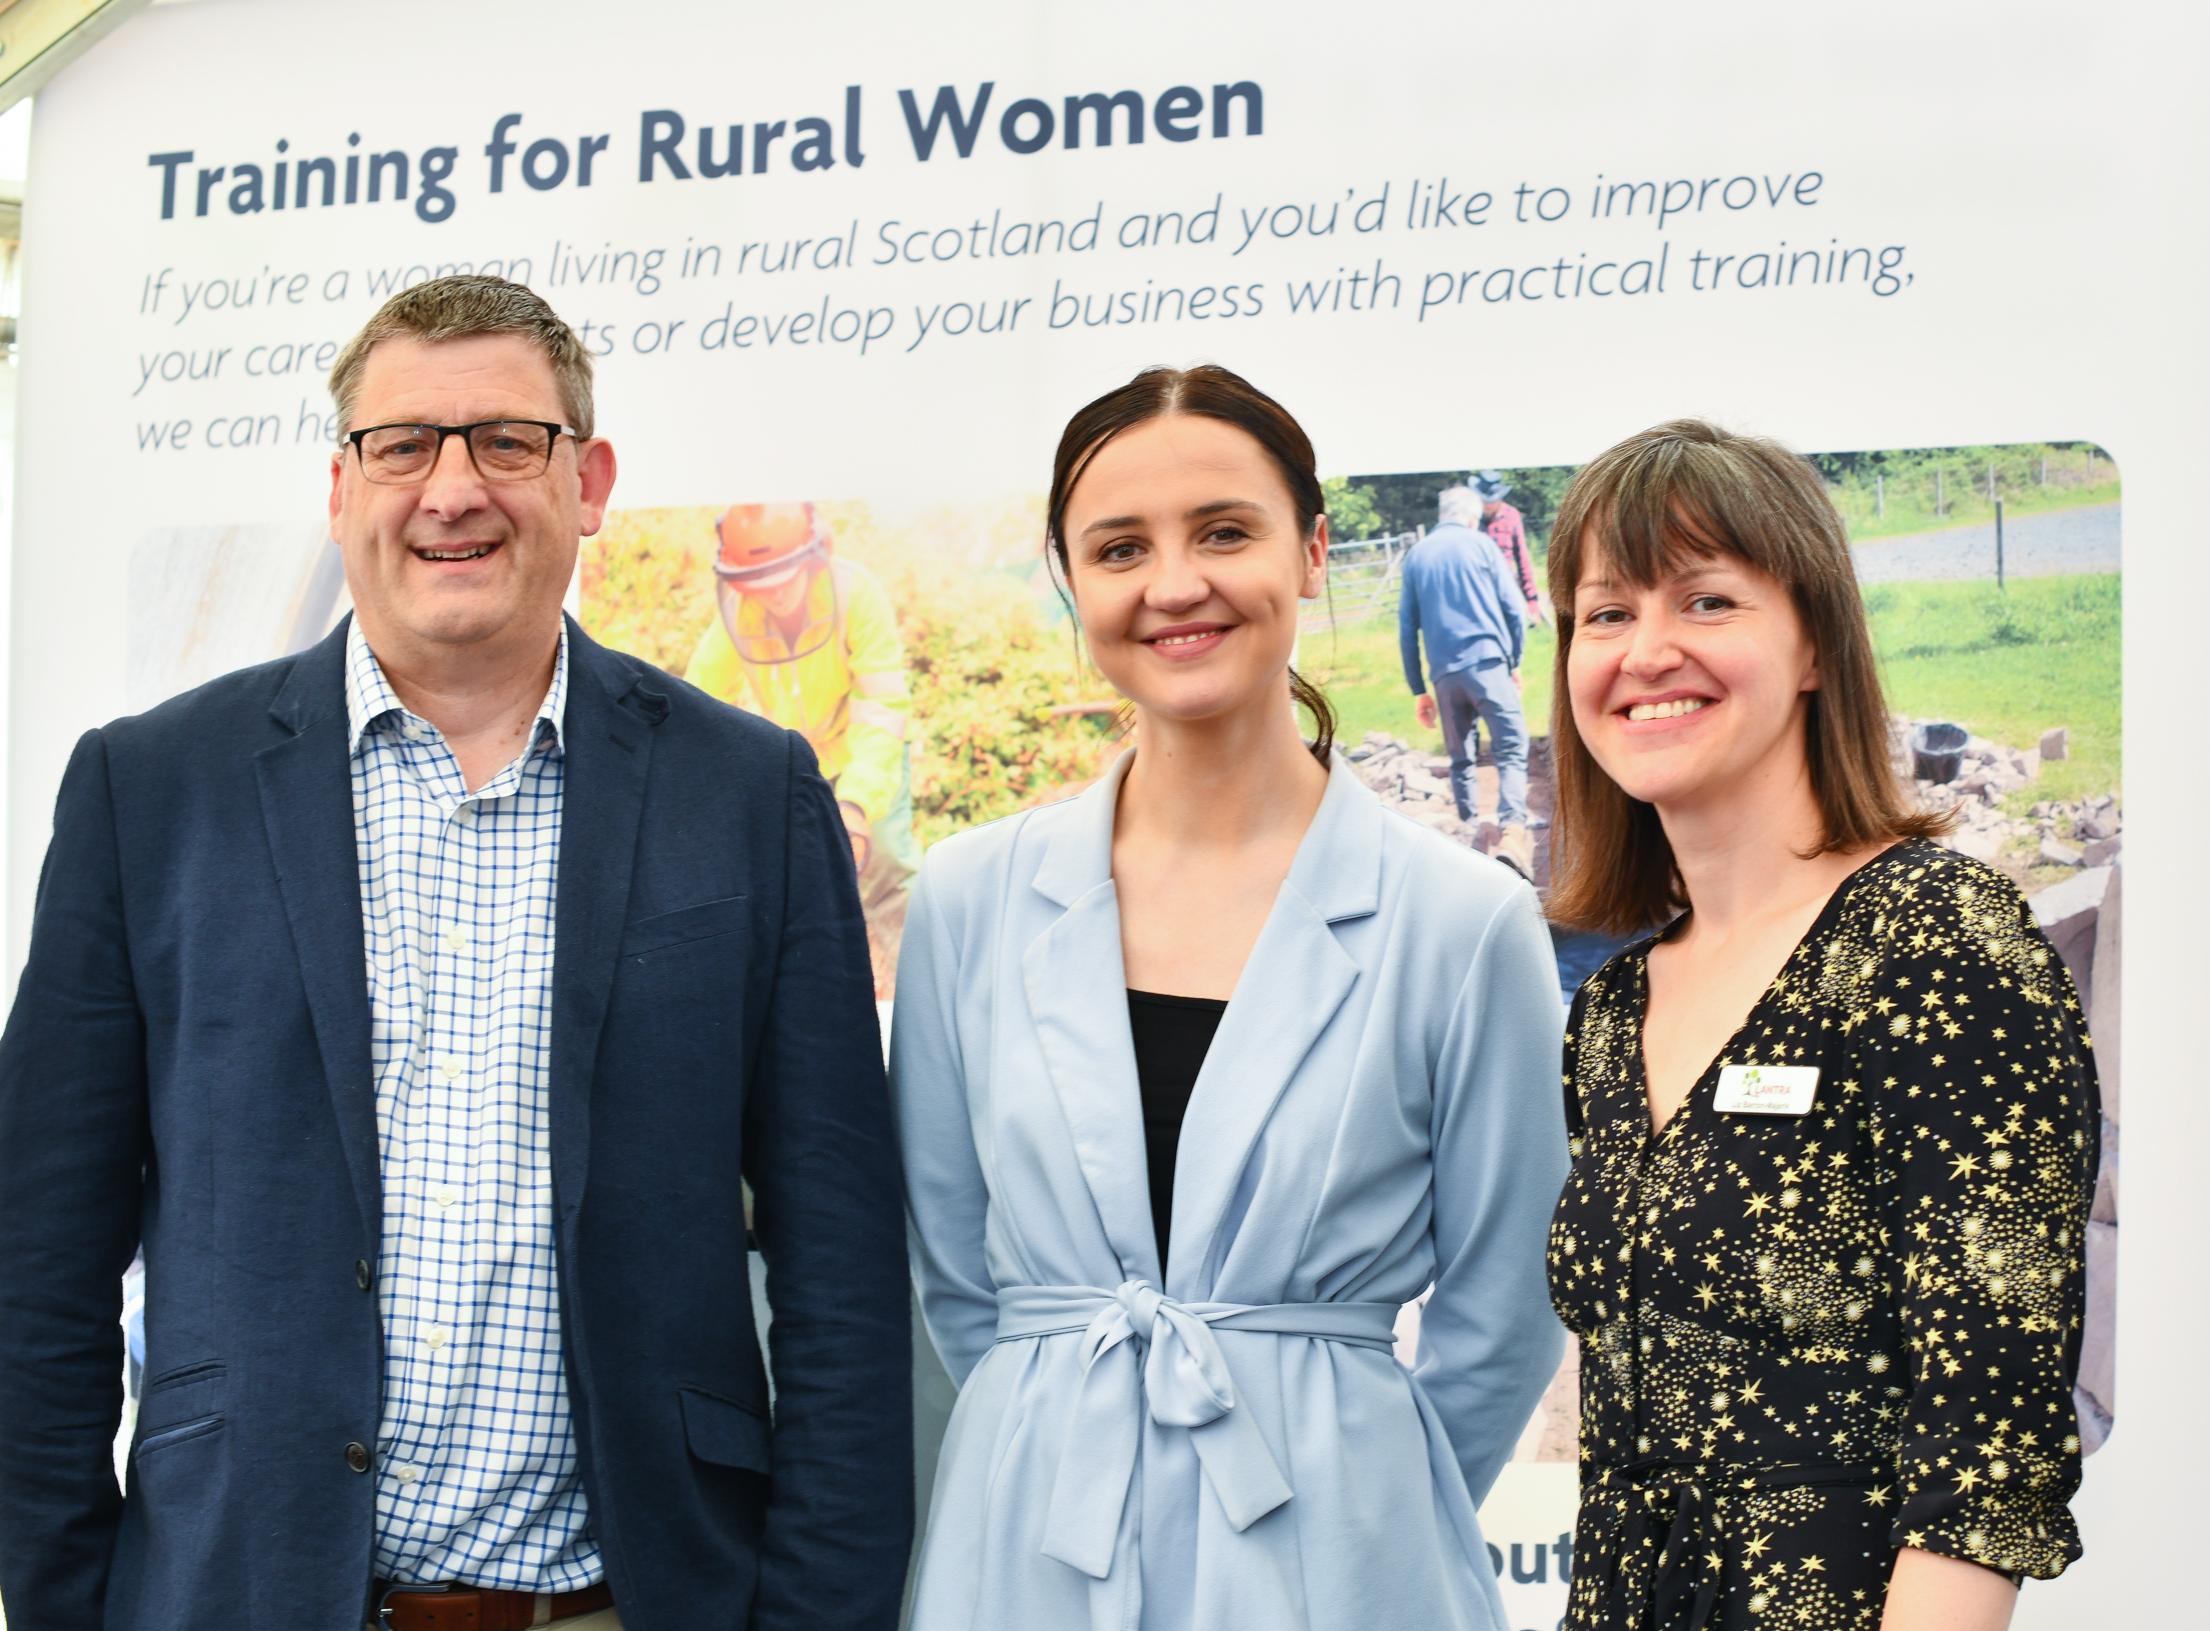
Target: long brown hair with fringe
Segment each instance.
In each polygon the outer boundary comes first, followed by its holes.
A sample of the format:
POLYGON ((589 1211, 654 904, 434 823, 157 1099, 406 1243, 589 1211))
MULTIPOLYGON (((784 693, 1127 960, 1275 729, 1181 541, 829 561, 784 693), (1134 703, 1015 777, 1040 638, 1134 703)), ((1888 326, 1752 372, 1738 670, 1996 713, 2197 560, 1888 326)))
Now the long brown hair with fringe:
POLYGON ((1814 854, 1942 833, 1953 817, 1912 808, 1891 762, 1886 708, 1844 525, 1811 464, 1774 440, 1732 434, 1701 420, 1679 419, 1655 426, 1612 447, 1576 474, 1561 501, 1551 536, 1547 580, 1558 614, 1552 735, 1557 790, 1547 914, 1560 924, 1620 935, 1652 929, 1689 904, 1655 808, 1632 798, 1598 766, 1574 724, 1567 675, 1575 625, 1573 600, 1587 564, 1597 560, 1612 580, 1648 590, 1695 560, 1731 555, 1774 578, 1789 592, 1817 658, 1819 687, 1807 694, 1805 758, 1824 827, 1814 854))
MULTIPOLYGON (((1218 366, 1207 365, 1184 369, 1152 367, 1078 410, 1064 429, 1056 452, 1047 506, 1047 552, 1055 565, 1062 598, 1068 598, 1069 560, 1063 521, 1072 490, 1101 448, 1117 434, 1153 419, 1177 413, 1209 417, 1237 427, 1253 437, 1275 463, 1290 492, 1300 537, 1309 540, 1325 505, 1314 452, 1306 433, 1282 405, 1236 374, 1218 366)), ((1291 667, 1287 675, 1292 698, 1314 717, 1315 732, 1309 748, 1323 768, 1328 767, 1336 728, 1335 713, 1321 690, 1291 667)))

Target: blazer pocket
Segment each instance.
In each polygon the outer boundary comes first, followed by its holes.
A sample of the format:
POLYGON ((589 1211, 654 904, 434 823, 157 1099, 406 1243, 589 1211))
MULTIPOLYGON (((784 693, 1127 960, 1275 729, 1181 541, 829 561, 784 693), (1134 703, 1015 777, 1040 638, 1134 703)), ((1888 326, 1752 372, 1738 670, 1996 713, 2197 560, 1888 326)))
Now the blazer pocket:
POLYGON ((749 915, 748 898, 739 894, 653 915, 629 924, 621 944, 621 956, 626 959, 694 941, 729 934, 744 929, 749 915))
POLYGON ((687 1441, 692 1454, 702 1461, 766 1474, 771 1471, 771 1428, 764 1415, 736 1402, 698 1388, 683 1386, 678 1389, 687 1441))
POLYGON ((141 1462, 161 1451, 216 1433, 225 1425, 225 1417, 216 1414, 166 1427, 141 1439, 133 1453, 133 1462, 141 1462))
POLYGON ((168 1441, 169 1436, 219 1418, 226 1368, 220 1360, 208 1360, 173 1369, 153 1378, 146 1387, 140 1413, 142 1426, 141 1449, 151 1443, 168 1441))

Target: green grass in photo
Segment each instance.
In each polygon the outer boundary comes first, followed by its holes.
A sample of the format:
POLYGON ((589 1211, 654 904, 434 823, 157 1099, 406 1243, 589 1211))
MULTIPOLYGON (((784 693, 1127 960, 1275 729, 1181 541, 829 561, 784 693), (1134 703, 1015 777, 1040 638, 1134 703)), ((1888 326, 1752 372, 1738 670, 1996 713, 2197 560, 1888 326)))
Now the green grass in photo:
MULTIPOLYGON (((2020 580, 2003 591, 1983 582, 1930 582, 1875 585, 1865 593, 1880 670, 1891 708, 1912 718, 1949 720, 2006 747, 2033 748, 2047 728, 2067 727, 2070 758, 2045 766, 2036 782, 2011 797, 2016 806, 2121 790, 2120 575, 2102 574, 2020 580)), ((1339 737, 1354 745, 1368 730, 1382 730, 1430 753, 1443 751, 1439 733, 1418 727, 1401 668, 1394 610, 1369 620, 1304 636, 1297 651, 1300 669, 1326 689, 1339 717, 1339 737)), ((1555 636, 1546 626, 1532 631, 1522 672, 1528 724, 1536 734, 1548 733, 1555 636)))
POLYGON ((2006 747, 2031 748, 2047 728, 2067 727, 2069 758, 2045 766, 2036 782, 2010 797, 2014 805, 2121 791, 2121 575, 2097 574, 2026 579, 2000 590, 1985 582, 1902 583, 1873 586, 1864 591, 1883 682, 1892 708, 1911 717, 1947 719, 2006 747))
MULTIPOLYGON (((1298 669, 1324 688, 1338 714, 1338 736, 1347 744, 1355 744, 1369 731, 1383 731, 1425 752, 1440 753, 1443 747, 1439 731, 1420 728, 1413 714, 1413 699, 1404 678, 1398 640, 1396 614, 1393 609, 1381 616, 1335 629, 1305 634, 1298 645, 1298 669)), ((1521 673, 1526 714, 1531 732, 1547 735, 1555 640, 1546 625, 1531 631, 1521 673)))

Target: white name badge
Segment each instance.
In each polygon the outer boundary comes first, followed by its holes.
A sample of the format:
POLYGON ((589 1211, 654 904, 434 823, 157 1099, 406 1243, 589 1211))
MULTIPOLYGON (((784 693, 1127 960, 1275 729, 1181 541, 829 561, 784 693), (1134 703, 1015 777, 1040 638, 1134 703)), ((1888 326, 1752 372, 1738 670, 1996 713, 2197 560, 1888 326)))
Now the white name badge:
POLYGON ((1815 1066, 1751 1065, 1723 1066, 1715 1094, 1715 1110, 1730 1113, 1799 1115, 1809 1111, 1814 1103, 1819 1072, 1815 1066))

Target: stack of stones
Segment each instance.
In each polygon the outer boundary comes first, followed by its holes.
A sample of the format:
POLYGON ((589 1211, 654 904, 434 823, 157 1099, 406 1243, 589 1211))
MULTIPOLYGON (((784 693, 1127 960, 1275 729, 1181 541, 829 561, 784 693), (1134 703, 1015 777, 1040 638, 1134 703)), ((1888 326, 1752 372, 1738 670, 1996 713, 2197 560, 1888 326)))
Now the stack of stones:
POLYGON ((1344 751, 1359 779, 1393 808, 1461 843, 1471 843, 1477 836, 1473 828, 1458 819, 1450 780, 1450 764, 1446 755, 1421 751, 1384 732, 1368 732, 1362 742, 1344 751))
MULTIPOLYGON (((2007 813, 2008 796, 2036 782, 2045 763, 2067 757, 2067 731, 2061 726, 2045 732, 2034 748, 2011 748, 1972 735, 1965 743, 1957 776, 1945 783, 1915 781, 1917 799, 1926 809, 1959 811, 1959 821, 1946 840, 1950 848, 1995 865, 2007 858, 2022 863, 2079 868, 2105 867, 2115 862, 2122 847, 2122 814, 2116 795, 2108 793, 2064 801, 2038 800, 2023 817, 2007 813)), ((1891 753, 1899 774, 1909 778, 1914 767, 1908 742, 1918 721, 1896 718, 1890 720, 1891 753)))
POLYGON ((2040 835, 2038 858, 2048 864, 2093 868, 2115 863, 2122 849, 2121 813, 2114 795, 2106 794, 2069 802, 2041 801, 2030 807, 2028 817, 2040 835))
MULTIPOLYGON (((2122 810, 2114 793, 2060 801, 2038 800, 2024 816, 2007 811, 2008 796, 2035 783, 2044 763, 2066 757, 2065 729, 2046 731, 2034 748, 2010 748, 1974 735, 1966 740, 1957 777, 1946 783, 1915 781, 1916 798, 1926 809, 1959 811, 1959 821, 1945 842, 1954 849, 1990 864, 2009 864, 2018 874, 2035 864, 2091 869, 2113 865, 2122 849, 2122 810)), ((1398 811, 1460 842, 1477 844, 1486 837, 1456 817, 1447 756, 1418 749, 1387 733, 1375 731, 1344 752, 1362 782, 1398 811)), ((1912 767, 1908 738, 1918 721, 1897 718, 1890 721, 1891 750, 1899 774, 1909 778, 1912 767)), ((1536 738, 1531 766, 1535 808, 1547 810, 1547 738, 1536 738)), ((1493 801, 1493 788, 1484 776, 1483 797, 1493 801)))

